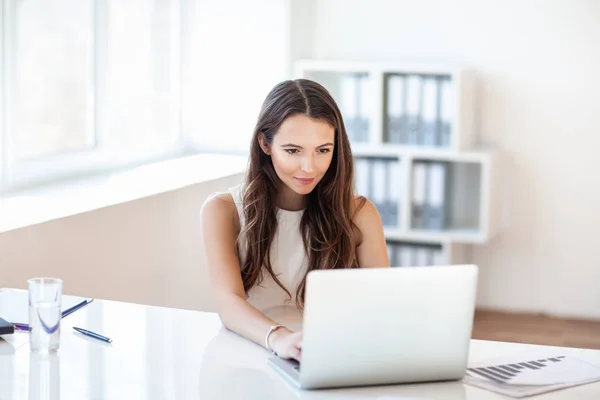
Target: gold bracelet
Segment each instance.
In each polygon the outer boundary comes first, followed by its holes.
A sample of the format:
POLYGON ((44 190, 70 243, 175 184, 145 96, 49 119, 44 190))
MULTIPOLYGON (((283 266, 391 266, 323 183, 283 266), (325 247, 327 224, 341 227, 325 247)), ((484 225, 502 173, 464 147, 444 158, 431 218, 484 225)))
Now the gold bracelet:
POLYGON ((277 354, 274 350, 269 347, 268 340, 271 334, 277 330, 284 327, 283 325, 274 325, 272 326, 271 326, 265 338, 265 348, 270 351, 276 356, 277 356, 277 354))

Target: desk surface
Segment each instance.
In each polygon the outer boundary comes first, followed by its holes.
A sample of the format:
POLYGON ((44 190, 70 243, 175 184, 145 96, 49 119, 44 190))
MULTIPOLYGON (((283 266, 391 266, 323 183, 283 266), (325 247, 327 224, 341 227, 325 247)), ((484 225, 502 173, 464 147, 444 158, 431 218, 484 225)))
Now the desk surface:
MULTIPOLYGON (((215 314, 98 300, 94 300, 91 304, 62 320, 61 348, 59 354, 45 364, 32 357, 28 347, 27 334, 20 333, 13 335, 12 344, 0 343, 0 399, 31 399, 30 395, 49 386, 55 397, 40 396, 35 398, 86 399, 325 399, 482 399, 507 399, 500 395, 457 382, 451 382, 324 390, 320 391, 297 391, 266 365, 269 353, 262 348, 222 328, 219 317, 215 314), (83 327, 110 337, 114 340, 111 345, 73 333, 72 326, 83 327), (40 365, 50 365, 50 371, 39 371, 40 365)), ((472 340, 470 352, 470 363, 529 349, 539 346, 472 340)), ((534 399, 583 399, 600 398, 600 383, 593 383, 538 396, 534 399)), ((560 349, 564 353, 600 364, 600 351, 580 349, 560 349)))

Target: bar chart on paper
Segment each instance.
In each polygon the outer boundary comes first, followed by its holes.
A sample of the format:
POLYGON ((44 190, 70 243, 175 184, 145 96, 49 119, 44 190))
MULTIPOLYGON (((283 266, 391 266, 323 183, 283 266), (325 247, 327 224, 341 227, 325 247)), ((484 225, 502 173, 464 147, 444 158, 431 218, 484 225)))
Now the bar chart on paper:
MULTIPOLYGON (((564 356, 557 356, 544 359, 531 360, 522 362, 484 366, 486 367, 468 368, 468 374, 472 376, 479 376, 498 383, 523 384, 531 385, 538 384, 552 384, 561 382, 569 379, 569 373, 576 374, 575 378, 580 378, 581 371, 573 365, 574 361, 564 356)), ((596 367, 589 369, 593 376, 600 374, 600 369, 596 367)))
POLYGON ((525 352, 525 353, 504 357, 475 365, 471 365, 467 368, 466 375, 463 381, 469 384, 515 397, 523 397, 568 387, 575 386, 600 380, 600 366, 594 365, 569 355, 534 352, 525 352))

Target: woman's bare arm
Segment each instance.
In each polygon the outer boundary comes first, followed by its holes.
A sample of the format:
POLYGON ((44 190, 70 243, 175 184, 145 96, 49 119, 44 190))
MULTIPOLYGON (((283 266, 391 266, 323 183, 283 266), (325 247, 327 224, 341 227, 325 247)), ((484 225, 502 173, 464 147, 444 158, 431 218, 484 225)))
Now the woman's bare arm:
MULTIPOLYGON (((201 211, 201 222, 206 260, 214 298, 217 310, 224 326, 234 332, 264 347, 266 334, 276 322, 267 317, 247 302, 242 280, 239 260, 237 255, 236 242, 240 230, 239 225, 239 219, 235 205, 230 194, 224 193, 210 196, 203 205, 201 211)), ((269 338, 269 346, 284 358, 300 358, 299 342, 301 338, 301 333, 294 333, 286 328, 281 328, 272 333, 269 338)))

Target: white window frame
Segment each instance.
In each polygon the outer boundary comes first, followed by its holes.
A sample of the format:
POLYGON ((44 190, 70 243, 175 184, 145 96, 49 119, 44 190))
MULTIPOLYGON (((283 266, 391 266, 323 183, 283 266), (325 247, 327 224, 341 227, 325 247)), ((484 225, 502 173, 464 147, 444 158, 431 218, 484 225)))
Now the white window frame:
POLYGON ((93 107, 92 126, 89 131, 95 138, 95 144, 90 148, 84 150, 54 153, 26 160, 16 160, 11 158, 10 127, 10 116, 11 96, 14 92, 11 79, 12 67, 14 20, 14 4, 16 0, 0 0, 0 24, 3 34, 3 43, 0 43, 0 52, 2 63, 0 77, 0 190, 8 191, 72 177, 94 174, 142 164, 146 162, 176 157, 189 153, 181 136, 180 122, 181 44, 181 30, 182 8, 179 0, 174 0, 170 20, 174 23, 170 26, 174 34, 171 35, 173 52, 171 58, 171 108, 170 129, 164 140, 140 143, 135 152, 128 151, 124 155, 117 149, 110 149, 103 142, 101 125, 103 112, 100 99, 104 98, 102 91, 105 79, 103 75, 107 45, 103 30, 107 25, 107 3, 102 0, 93 0, 93 14, 94 33, 93 42, 94 62, 89 82, 91 101, 93 107))

